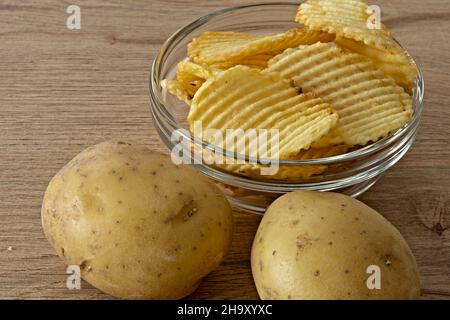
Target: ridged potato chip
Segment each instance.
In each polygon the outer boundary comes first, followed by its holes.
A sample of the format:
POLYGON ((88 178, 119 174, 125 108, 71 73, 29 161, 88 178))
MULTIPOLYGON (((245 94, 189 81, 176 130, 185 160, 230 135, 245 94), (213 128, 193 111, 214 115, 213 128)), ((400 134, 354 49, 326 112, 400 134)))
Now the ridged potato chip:
POLYGON ((180 83, 180 82, 176 80, 171 80, 165 79, 161 81, 161 85, 166 91, 175 96, 180 100, 184 102, 189 105, 191 104, 192 97, 184 88, 180 83))
POLYGON ((318 148, 311 148, 307 150, 305 150, 301 152, 297 155, 292 157, 292 159, 301 160, 316 159, 330 157, 338 155, 347 152, 350 148, 349 146, 342 144, 344 145, 338 145, 326 147, 318 148))
POLYGON ((198 79, 206 80, 214 74, 214 70, 213 70, 207 66, 197 64, 187 60, 182 60, 184 61, 179 62, 177 66, 177 76, 178 80, 182 80, 180 78, 186 75, 197 78, 198 79))
POLYGON ((234 66, 241 65, 256 69, 261 70, 265 69, 269 60, 275 56, 274 54, 261 54, 259 55, 251 56, 238 60, 228 60, 226 61, 213 63, 209 65, 212 68, 223 70, 229 69, 234 66))
POLYGON ((373 46, 382 49, 390 49, 396 45, 386 27, 380 21, 380 29, 368 29, 368 22, 371 17, 371 13, 367 4, 362 1, 356 0, 307 0, 299 6, 296 16, 296 21, 305 25, 312 30, 318 30, 363 42, 367 45, 373 46))
POLYGON ((368 59, 356 53, 347 53, 335 46, 322 43, 290 49, 270 60, 269 65, 265 72, 277 72, 300 88, 305 92, 312 92, 316 95, 332 105, 339 115, 339 124, 331 133, 313 145, 317 147, 344 143, 351 146, 366 144, 384 137, 402 127, 410 120, 412 113, 412 101, 402 88, 380 70, 375 69, 372 62, 368 59))
MULTIPOLYGON (((261 175, 261 165, 248 163, 244 164, 229 164, 216 165, 216 167, 241 175, 259 179, 272 180, 290 180, 307 179, 314 175, 322 174, 329 167, 325 165, 316 165, 294 166, 280 165, 276 174, 270 175, 261 175)), ((343 154, 349 150, 349 147, 345 145, 337 145, 335 146, 320 148, 312 148, 302 151, 297 155, 289 157, 289 160, 303 160, 316 159, 334 156, 336 155, 343 154)))
POLYGON ((415 66, 407 56, 401 47, 394 48, 388 51, 368 46, 361 42, 341 37, 336 37, 335 43, 349 51, 361 54, 371 59, 376 67, 381 70, 387 75, 391 77, 408 92, 412 93, 414 83, 413 79, 417 76, 417 69, 415 66))
POLYGON ((192 61, 196 63, 209 65, 220 62, 239 61, 248 59, 260 55, 274 55, 282 52, 285 48, 295 47, 301 44, 310 44, 319 41, 325 42, 334 40, 334 36, 323 32, 310 31, 305 28, 293 29, 281 34, 267 35, 252 35, 247 33, 233 32, 205 32, 191 41, 188 46, 188 55, 192 61))
POLYGON ((336 43, 352 51, 366 56, 373 60, 376 67, 381 69, 409 92, 411 92, 413 84, 413 80, 416 75, 416 69, 404 51, 400 46, 393 38, 388 30, 380 21, 379 23, 380 29, 369 28, 372 15, 371 11, 367 4, 359 0, 308 0, 300 5, 296 17, 296 21, 305 24, 309 29, 320 31, 325 31, 336 35, 336 43))
POLYGON ((193 62, 185 60, 178 63, 176 73, 177 79, 179 83, 188 94, 193 97, 202 84, 213 74, 213 70, 208 67, 193 63, 193 62))
MULTIPOLYGON (((195 125, 197 121, 201 123, 203 130, 216 129, 220 131, 225 143, 230 140, 227 136, 227 130, 233 129, 245 132, 250 129, 278 130, 279 136, 279 158, 281 159, 296 155, 303 149, 308 149, 312 143, 328 133, 337 123, 338 117, 329 104, 323 102, 320 98, 316 98, 311 94, 301 94, 286 81, 277 74, 263 73, 257 70, 242 66, 237 66, 225 71, 219 72, 205 82, 193 98, 188 118, 191 131, 195 133, 195 125)), ((257 156, 267 158, 272 149, 269 143, 263 149, 258 145, 257 156)), ((254 154, 249 154, 249 147, 247 143, 244 150, 228 150, 254 156, 254 154)), ((214 141, 209 141, 209 137, 200 137, 205 140, 214 144, 214 141)))

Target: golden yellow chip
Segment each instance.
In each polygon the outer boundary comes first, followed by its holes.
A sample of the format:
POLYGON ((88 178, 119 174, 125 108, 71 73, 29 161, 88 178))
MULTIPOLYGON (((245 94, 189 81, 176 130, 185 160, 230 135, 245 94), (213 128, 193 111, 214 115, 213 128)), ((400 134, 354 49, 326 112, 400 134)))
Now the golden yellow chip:
POLYGON ((269 60, 275 56, 274 54, 263 54, 259 55, 251 56, 238 60, 231 60, 220 62, 213 63, 209 65, 212 68, 223 70, 229 69, 234 66, 241 65, 256 69, 261 70, 265 69, 269 60))
POLYGON ((328 167, 324 165, 316 165, 294 166, 280 166, 275 174, 267 175, 262 175, 261 170, 262 166, 255 164, 245 164, 241 165, 237 164, 229 165, 224 164, 222 165, 215 165, 220 169, 240 175, 244 176, 258 179, 263 180, 300 180, 310 178, 311 176, 320 174, 324 172, 328 167))
POLYGON ((192 77, 196 77, 198 79, 206 80, 213 75, 214 71, 209 68, 209 67, 197 64, 190 61, 185 60, 180 62, 179 62, 177 66, 177 77, 180 81, 179 77, 181 76, 188 75, 192 77))
POLYGON ((192 62, 188 61, 182 61, 178 63, 176 73, 178 82, 189 95, 193 96, 204 82, 213 74, 213 70, 208 67, 196 64, 192 62))
POLYGON ((300 160, 317 159, 335 156, 337 155, 346 153, 350 148, 349 146, 345 145, 337 145, 333 146, 320 148, 311 148, 307 150, 305 150, 299 153, 299 155, 293 157, 293 159, 300 160))
POLYGON ((413 81, 417 74, 417 69, 403 50, 399 46, 388 51, 386 50, 381 50, 377 48, 368 46, 361 42, 341 37, 337 37, 335 41, 339 46, 353 52, 361 54, 371 59, 376 67, 382 70, 387 75, 391 77, 408 92, 411 93, 414 86, 414 81, 413 81))
POLYGON ((378 26, 371 21, 374 17, 372 12, 365 2, 357 0, 308 0, 301 4, 297 13, 296 21, 304 24, 310 29, 319 31, 325 31, 336 35, 335 42, 351 51, 362 54, 372 59, 376 67, 381 69, 410 93, 413 85, 413 80, 416 75, 416 68, 399 44, 393 39, 390 33, 380 20, 378 26))
POLYGON ((173 80, 163 79, 165 80, 161 81, 161 85, 166 91, 175 96, 180 100, 188 104, 189 105, 191 104, 192 96, 189 95, 189 94, 180 83, 179 81, 173 80))
POLYGON ((339 115, 339 124, 330 134, 314 144, 314 146, 325 146, 344 143, 351 146, 358 145, 364 145, 371 141, 376 141, 402 127, 410 120, 412 113, 412 101, 402 88, 380 70, 375 69, 372 62, 359 54, 343 52, 341 48, 328 44, 319 43, 312 45, 289 49, 269 61, 269 66, 264 72, 277 72, 300 88, 305 92, 311 92, 332 105, 339 115))
MULTIPOLYGON (((197 124, 200 124, 204 132, 209 129, 216 129, 223 140, 222 146, 230 151, 266 158, 276 148, 268 142, 263 148, 257 143, 257 154, 249 153, 249 144, 245 144, 245 150, 236 148, 236 145, 229 144, 230 140, 236 138, 229 135, 229 131, 240 132, 245 135, 252 130, 276 130, 278 134, 278 155, 280 159, 298 154, 301 150, 309 148, 311 144, 329 132, 337 123, 338 117, 328 104, 310 94, 301 94, 286 81, 277 74, 263 73, 257 70, 242 66, 237 66, 225 71, 219 72, 205 82, 197 92, 193 98, 188 119, 191 131, 195 133, 197 124)), ((214 137, 202 136, 203 140, 217 145, 214 137)))
MULTIPOLYGON (((254 178, 268 180, 298 180, 310 178, 311 176, 321 174, 329 167, 325 165, 316 165, 290 166, 284 165, 280 166, 276 174, 272 175, 261 175, 261 165, 257 164, 247 164, 249 163, 240 165, 238 164, 225 165, 227 164, 217 165, 217 167, 237 174, 254 178)), ((298 155, 293 156, 288 159, 292 160, 301 160, 316 159, 334 156, 336 155, 343 154, 349 150, 349 147, 345 145, 338 145, 336 146, 321 148, 309 148, 311 149, 301 151, 298 155)))
POLYGON ((195 38, 188 44, 188 55, 192 61, 201 64, 213 64, 218 62, 239 61, 252 57, 260 55, 274 55, 281 52, 287 48, 295 47, 301 44, 310 44, 319 41, 325 42, 334 40, 334 36, 321 31, 317 32, 308 30, 305 28, 300 29, 293 29, 281 34, 267 35, 252 35, 247 33, 231 32, 206 32, 195 38))
POLYGON ((371 17, 372 13, 369 9, 368 5, 362 1, 356 0, 307 0, 301 4, 297 12, 296 21, 305 25, 312 30, 321 30, 329 33, 363 42, 368 45, 376 47, 380 49, 390 49, 396 45, 386 27, 380 21, 380 29, 375 28, 371 29, 367 26, 371 23, 371 17))

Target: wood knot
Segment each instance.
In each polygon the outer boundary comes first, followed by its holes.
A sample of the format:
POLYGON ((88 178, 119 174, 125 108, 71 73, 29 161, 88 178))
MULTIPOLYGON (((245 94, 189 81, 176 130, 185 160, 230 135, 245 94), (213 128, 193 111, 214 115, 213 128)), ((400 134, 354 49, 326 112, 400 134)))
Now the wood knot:
POLYGON ((448 221, 450 214, 450 206, 449 195, 444 192, 429 190, 424 190, 417 194, 411 195, 411 201, 418 216, 422 224, 428 229, 440 236, 448 229, 448 221))

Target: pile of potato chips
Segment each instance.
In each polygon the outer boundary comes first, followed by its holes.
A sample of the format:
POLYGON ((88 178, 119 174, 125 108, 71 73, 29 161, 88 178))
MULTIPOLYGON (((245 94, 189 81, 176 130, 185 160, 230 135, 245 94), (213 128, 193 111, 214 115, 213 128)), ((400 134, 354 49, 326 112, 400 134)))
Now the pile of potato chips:
MULTIPOLYGON (((411 118, 413 112, 411 96, 417 69, 383 24, 378 29, 368 28, 368 22, 372 14, 367 4, 359 0, 308 0, 300 5, 296 15, 296 21, 303 25, 281 34, 257 35, 235 32, 206 32, 191 41, 187 49, 189 60, 178 63, 176 80, 165 80, 161 83, 166 90, 188 104, 190 108, 188 119, 191 128, 196 121, 201 121, 204 129, 213 128, 224 132, 228 129, 279 129, 279 159, 314 159, 341 154, 361 147, 385 137, 403 127, 411 118)), ((307 178, 327 171, 327 165, 297 167, 282 167, 271 179, 307 178)), ((260 164, 222 164, 220 168, 246 176, 259 177, 260 164)))

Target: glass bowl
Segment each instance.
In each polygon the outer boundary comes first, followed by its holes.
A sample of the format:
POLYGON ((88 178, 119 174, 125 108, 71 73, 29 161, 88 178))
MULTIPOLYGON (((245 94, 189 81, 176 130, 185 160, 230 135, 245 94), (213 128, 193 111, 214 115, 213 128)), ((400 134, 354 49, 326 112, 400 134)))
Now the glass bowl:
MULTIPOLYGON (((193 164, 200 171, 215 181, 224 192, 235 209, 262 214, 274 199, 283 194, 299 189, 340 192, 355 198, 373 186, 381 175, 401 159, 413 144, 419 124, 423 105, 424 83, 422 72, 418 69, 413 96, 413 106, 414 112, 411 121, 396 132, 383 139, 359 149, 340 155, 324 158, 308 160, 280 160, 279 167, 327 166, 338 170, 328 170, 321 174, 302 179, 276 180, 253 178, 230 173, 202 163, 193 164)), ((269 3, 229 8, 206 15, 174 33, 163 45, 152 65, 150 79, 150 88, 151 109, 154 125, 161 139, 170 150, 179 145, 179 139, 173 139, 174 133, 200 150, 211 148, 208 144, 196 138, 191 137, 188 131, 187 117, 189 110, 188 106, 163 90, 160 83, 164 79, 174 79, 177 63, 187 58, 186 54, 187 44, 195 37, 206 31, 231 31, 264 34, 284 32, 289 29, 298 28, 299 24, 293 20, 299 4, 287 3, 269 3)), ((182 144, 191 162, 195 163, 196 153, 187 153, 189 146, 182 144)), ((237 158, 233 153, 220 149, 224 156, 237 158)))

